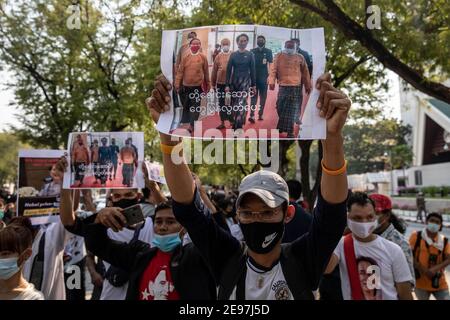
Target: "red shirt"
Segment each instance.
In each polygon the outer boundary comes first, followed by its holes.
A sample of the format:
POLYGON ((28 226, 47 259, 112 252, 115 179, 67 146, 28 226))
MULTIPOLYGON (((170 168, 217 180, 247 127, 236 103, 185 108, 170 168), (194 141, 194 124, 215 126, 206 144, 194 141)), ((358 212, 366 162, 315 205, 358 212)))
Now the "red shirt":
POLYGON ((174 287, 170 269, 171 252, 167 253, 157 250, 157 253, 145 270, 141 278, 139 289, 140 291, 139 300, 179 300, 180 298, 178 293, 174 287))

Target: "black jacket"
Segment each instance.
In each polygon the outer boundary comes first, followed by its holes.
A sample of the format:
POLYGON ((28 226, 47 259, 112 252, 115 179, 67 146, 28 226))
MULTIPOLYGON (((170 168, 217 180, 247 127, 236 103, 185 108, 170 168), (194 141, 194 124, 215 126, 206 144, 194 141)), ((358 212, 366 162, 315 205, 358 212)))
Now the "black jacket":
MULTIPOLYGON (((323 273, 335 248, 342 236, 346 223, 346 201, 339 204, 329 204, 324 200, 319 192, 317 204, 314 211, 308 232, 291 243, 282 246, 282 253, 280 261, 287 284, 293 295, 294 299, 312 299, 311 291, 316 290, 323 273)), ((187 230, 190 237, 209 265, 219 285, 219 299, 228 299, 233 289, 239 281, 239 275, 244 272, 245 264, 242 260, 246 258, 245 246, 216 224, 208 208, 203 203, 197 190, 193 202, 187 206, 173 201, 173 211, 177 219, 187 230)))
MULTIPOLYGON (((141 278, 143 273, 148 266, 155 255, 158 249, 150 247, 150 245, 141 241, 137 241, 130 243, 124 243, 112 240, 107 235, 107 228, 99 224, 92 224, 84 226, 85 242, 88 250, 101 259, 117 267, 129 272, 129 281, 126 300, 135 300, 139 299, 139 287, 141 278)), ((215 282, 209 269, 194 245, 191 243, 184 246, 178 246, 173 252, 170 265, 171 273, 175 288, 183 300, 216 300, 216 289, 215 282)))

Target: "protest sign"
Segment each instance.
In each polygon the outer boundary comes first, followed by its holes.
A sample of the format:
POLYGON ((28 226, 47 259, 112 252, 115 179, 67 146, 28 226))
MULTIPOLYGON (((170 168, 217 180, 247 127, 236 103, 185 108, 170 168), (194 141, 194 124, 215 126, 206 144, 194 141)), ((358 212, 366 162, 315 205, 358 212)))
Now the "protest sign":
POLYGON ((80 189, 89 188, 143 188, 145 184, 142 171, 142 165, 144 153, 144 136, 142 132, 94 132, 88 133, 84 132, 82 133, 71 133, 69 136, 68 147, 69 145, 68 158, 69 165, 64 176, 64 188, 80 189))
POLYGON ((164 175, 164 171, 163 166, 159 163, 155 162, 145 161, 145 164, 147 169, 149 180, 155 181, 159 183, 166 184, 166 181, 164 175))
POLYGON ((316 105, 319 93, 315 87, 317 78, 325 71, 325 49, 323 28, 307 29, 293 29, 255 25, 220 25, 177 30, 167 30, 163 32, 161 52, 161 64, 162 72, 172 85, 170 110, 162 114, 157 125, 159 131, 173 135, 207 139, 324 139, 326 135, 326 121, 320 117, 316 105))
POLYGON ((17 208, 17 215, 22 216, 29 217, 33 225, 44 224, 59 221, 59 210, 60 192, 62 184, 62 172, 58 172, 55 165, 60 157, 64 155, 65 151, 61 150, 19 150, 19 170, 17 208))

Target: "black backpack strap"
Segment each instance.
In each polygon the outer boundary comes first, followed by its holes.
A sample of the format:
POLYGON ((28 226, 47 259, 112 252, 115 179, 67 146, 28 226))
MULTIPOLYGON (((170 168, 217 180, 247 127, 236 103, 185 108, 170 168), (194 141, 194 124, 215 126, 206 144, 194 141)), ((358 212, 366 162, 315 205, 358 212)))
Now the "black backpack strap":
POLYGON ((129 243, 131 243, 137 241, 141 231, 144 228, 145 224, 145 219, 144 222, 141 224, 137 226, 135 230, 132 238, 129 243))
POLYGON ((33 284, 35 286, 36 290, 40 291, 42 287, 43 278, 44 270, 45 245, 45 240, 46 232, 44 231, 39 242, 38 252, 34 258, 33 261, 31 269, 30 277, 30 281, 29 282, 33 284))
POLYGON ((446 237, 444 237, 444 244, 442 252, 442 261, 446 260, 445 259, 445 254, 446 250, 445 250, 448 243, 448 238, 446 237))
POLYGON ((292 248, 291 244, 282 244, 282 250, 280 262, 285 279, 288 286, 295 300, 314 300, 314 296, 312 292, 311 286, 307 282, 306 274, 301 264, 292 253, 292 248))
POLYGON ((416 240, 413 251, 413 255, 414 259, 416 257, 416 253, 418 249, 420 246, 421 241, 422 239, 422 235, 421 231, 418 231, 417 234, 416 240))

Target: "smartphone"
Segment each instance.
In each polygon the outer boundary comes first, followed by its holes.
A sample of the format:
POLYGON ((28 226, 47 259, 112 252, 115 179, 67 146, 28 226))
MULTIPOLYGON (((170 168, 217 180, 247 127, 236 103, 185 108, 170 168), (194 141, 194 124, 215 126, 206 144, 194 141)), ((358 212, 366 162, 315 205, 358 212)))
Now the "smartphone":
POLYGON ((145 220, 142 209, 139 203, 130 207, 123 209, 122 214, 124 215, 127 222, 127 226, 132 226, 142 222, 145 220))

